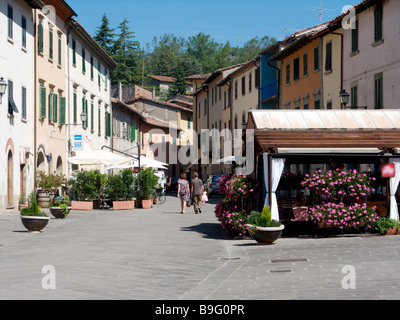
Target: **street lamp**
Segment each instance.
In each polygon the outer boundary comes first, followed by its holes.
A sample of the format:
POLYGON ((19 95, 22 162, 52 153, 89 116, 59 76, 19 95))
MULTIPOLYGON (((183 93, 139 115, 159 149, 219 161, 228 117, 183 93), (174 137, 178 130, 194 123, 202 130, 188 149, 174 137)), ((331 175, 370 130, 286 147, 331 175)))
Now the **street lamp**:
POLYGON ((86 113, 84 111, 80 114, 80 118, 83 125, 84 124, 87 122, 87 118, 88 118, 86 113))
POLYGON ((1 77, 0 80, 0 104, 2 99, 2 97, 5 93, 7 87, 7 83, 5 82, 3 77, 1 77))
POLYGON ((340 93, 340 99, 342 106, 343 104, 345 109, 347 104, 348 104, 350 97, 349 93, 346 92, 346 90, 342 90, 340 93))

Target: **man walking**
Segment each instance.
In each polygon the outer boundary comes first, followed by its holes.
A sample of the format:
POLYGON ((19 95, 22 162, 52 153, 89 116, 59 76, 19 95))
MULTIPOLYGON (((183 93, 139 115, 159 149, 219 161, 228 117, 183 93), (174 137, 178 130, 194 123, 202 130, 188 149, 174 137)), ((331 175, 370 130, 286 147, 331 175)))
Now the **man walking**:
POLYGON ((194 179, 192 180, 192 184, 191 193, 193 197, 194 203, 194 208, 195 214, 201 213, 201 206, 203 190, 204 190, 203 186, 203 182, 198 177, 198 173, 195 173, 194 175, 194 179))

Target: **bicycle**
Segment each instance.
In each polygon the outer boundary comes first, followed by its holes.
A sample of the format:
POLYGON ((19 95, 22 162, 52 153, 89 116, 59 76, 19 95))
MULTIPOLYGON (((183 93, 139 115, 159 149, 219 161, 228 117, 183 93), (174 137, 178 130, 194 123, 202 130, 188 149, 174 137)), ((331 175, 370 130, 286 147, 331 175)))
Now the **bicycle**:
POLYGON ((165 203, 166 199, 165 190, 162 188, 157 188, 153 195, 153 203, 159 205, 161 205, 165 203))

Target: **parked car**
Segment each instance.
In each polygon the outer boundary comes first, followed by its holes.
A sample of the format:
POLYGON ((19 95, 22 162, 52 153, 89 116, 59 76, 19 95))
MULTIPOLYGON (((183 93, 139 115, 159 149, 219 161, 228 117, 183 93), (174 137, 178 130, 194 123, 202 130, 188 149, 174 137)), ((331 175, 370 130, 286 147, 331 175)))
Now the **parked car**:
POLYGON ((207 195, 208 197, 212 197, 214 195, 220 195, 218 187, 219 185, 219 181, 222 177, 224 175, 220 174, 212 174, 214 175, 210 175, 205 185, 205 190, 207 191, 207 195))
POLYGON ((166 188, 166 192, 173 192, 178 190, 178 182, 179 178, 177 177, 169 177, 168 180, 166 188))

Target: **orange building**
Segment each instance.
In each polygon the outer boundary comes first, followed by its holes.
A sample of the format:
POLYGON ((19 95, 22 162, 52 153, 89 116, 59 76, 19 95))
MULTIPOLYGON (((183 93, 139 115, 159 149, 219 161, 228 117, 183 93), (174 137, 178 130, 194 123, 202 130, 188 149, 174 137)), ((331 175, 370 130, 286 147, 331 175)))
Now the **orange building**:
POLYGON ((321 46, 322 40, 317 36, 320 31, 325 28, 327 23, 310 29, 303 30, 303 34, 294 34, 294 41, 288 47, 271 57, 269 61, 277 61, 281 71, 281 76, 280 109, 319 109, 323 108, 322 86, 322 53, 321 46))

